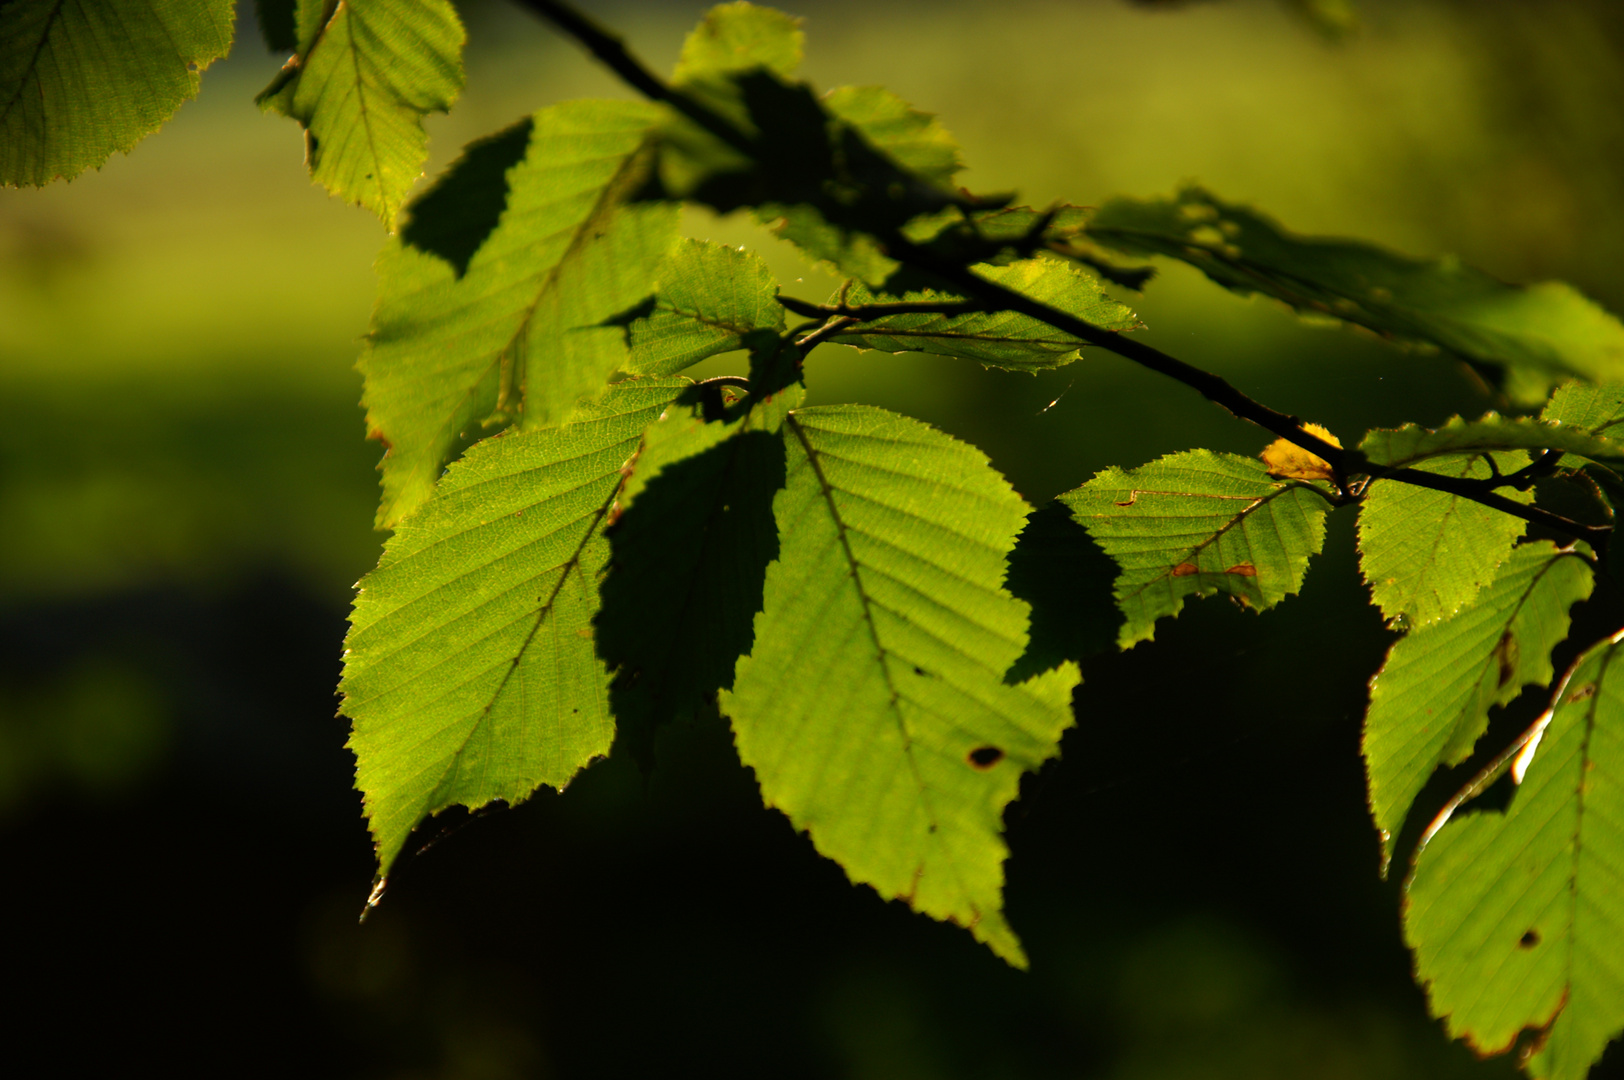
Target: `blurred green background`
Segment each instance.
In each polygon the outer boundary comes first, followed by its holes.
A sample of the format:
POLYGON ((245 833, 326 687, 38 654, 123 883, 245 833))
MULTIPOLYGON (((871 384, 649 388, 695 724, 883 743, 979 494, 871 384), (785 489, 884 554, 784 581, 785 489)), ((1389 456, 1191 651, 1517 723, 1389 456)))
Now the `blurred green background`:
MULTIPOLYGON (((1351 521, 1339 514, 1302 597, 1261 618, 1216 602, 1194 605, 1151 644, 1089 664, 1061 759, 1030 780, 1010 815, 1009 914, 1034 960, 1029 974, 1009 971, 966 936, 853 887, 759 800, 722 727, 697 723, 666 734, 652 778, 615 759, 512 811, 442 818, 422 834, 442 838, 401 867, 376 917, 356 926, 372 865, 333 695, 350 587, 375 561, 376 444, 365 442, 353 363, 371 302, 378 222, 308 184, 296 125, 257 113, 251 98, 278 68, 246 16, 233 51, 162 133, 69 185, 0 193, 0 832, 8 858, 0 964, 29 999, 9 1016, 12 1046, 38 1045, 68 1074, 148 1059, 176 1074, 485 1078, 674 1075, 890 1078, 1511 1077, 1509 1061, 1477 1062, 1428 1019, 1399 938, 1397 888, 1379 883, 1356 746, 1366 684, 1389 640, 1355 579, 1351 521)), ((1624 18, 1612 2, 1360 2, 1357 33, 1330 35, 1298 5, 1257 0, 1181 4, 1102 1, 808 3, 808 77, 821 86, 882 83, 943 118, 965 148, 967 186, 1041 202, 1169 193, 1185 178, 1264 209, 1297 231, 1365 237, 1420 256, 1452 252, 1510 281, 1565 278, 1616 312, 1624 308, 1624 18)), ((1193 394, 1102 353, 1037 378, 825 346, 807 368, 814 401, 869 401, 918 416, 980 445, 1034 504, 1115 465, 1198 446, 1255 454, 1267 440, 1193 394)), ((1365 335, 1311 326, 1170 266, 1133 304, 1149 341, 1351 441, 1369 427, 1482 411, 1492 404, 1451 362, 1393 351, 1365 335)), ((590 61, 514 5, 467 2, 469 88, 452 115, 431 119, 432 175, 464 142, 556 100, 626 94, 590 61)), ((590 4, 656 67, 667 68, 703 3, 590 4)), ((689 215, 692 234, 761 247, 788 291, 821 301, 835 284, 747 222, 689 215)), ((1618 1048, 1595 1075, 1624 1076, 1618 1048)))

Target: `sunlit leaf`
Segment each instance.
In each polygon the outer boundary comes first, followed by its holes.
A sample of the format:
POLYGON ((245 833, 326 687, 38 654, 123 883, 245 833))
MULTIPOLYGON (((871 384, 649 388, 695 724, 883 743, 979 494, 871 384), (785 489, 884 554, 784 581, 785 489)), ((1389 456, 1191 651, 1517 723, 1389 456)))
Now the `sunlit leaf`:
MULTIPOLYGON (((1077 359, 1085 342, 1026 315, 1007 311, 946 314, 920 312, 887 315, 848 326, 830 338, 834 342, 893 353, 911 351, 963 357, 991 366, 1013 370, 1034 371, 1061 366, 1077 359)), ((1105 295, 1094 279, 1058 257, 1041 256, 1004 266, 978 266, 978 275, 1103 328, 1127 331, 1143 326, 1131 310, 1105 295)), ((963 298, 930 291, 907 292, 899 297, 877 295, 855 281, 840 299, 852 306, 888 301, 954 303, 963 298)))
POLYGON ((672 248, 657 272, 658 286, 651 311, 630 324, 631 348, 628 370, 645 374, 671 374, 716 354, 746 348, 746 338, 761 332, 776 333, 784 328, 783 308, 777 303, 778 288, 761 257, 737 249, 685 238, 672 248))
POLYGON ((57 178, 71 179, 87 168, 99 167, 116 151, 128 152, 198 92, 202 70, 227 53, 233 38, 233 2, 224 0, 11 0, 0 5, 0 186, 44 185, 57 178))
MULTIPOLYGON (((1527 526, 1524 520, 1455 494, 1390 480, 1372 480, 1360 510, 1358 530, 1362 572, 1377 605, 1389 620, 1405 619, 1410 627, 1420 627, 1455 615, 1491 579, 1527 526)), ((1459 454, 1414 462, 1415 469, 1453 478, 1486 479, 1493 475, 1487 454, 1459 454)), ((1525 451, 1494 453, 1500 473, 1512 472, 1529 462, 1525 451)), ((1501 488, 1497 493, 1516 502, 1531 503, 1533 493, 1501 488)))
POLYGON ((1395 838, 1415 798, 1436 768, 1464 761, 1485 730, 1490 706, 1508 704, 1528 685, 1548 686, 1554 674, 1550 659, 1551 650, 1568 635, 1568 608, 1589 596, 1594 578, 1584 555, 1539 540, 1517 548, 1488 586, 1456 617, 1414 631, 1396 643, 1372 683, 1363 743, 1372 813, 1382 839, 1384 864, 1391 858, 1395 838))
POLYGON ((857 129, 870 144, 883 151, 907 170, 938 184, 951 184, 956 173, 963 168, 957 142, 934 115, 916 109, 897 95, 881 87, 837 87, 821 99, 829 112, 857 129))
POLYGON ((450 468, 434 496, 387 541, 379 566, 360 583, 346 646, 342 712, 355 722, 350 742, 382 875, 417 822, 454 804, 475 808, 493 800, 519 801, 544 784, 561 788, 580 768, 609 750, 614 732, 608 702, 609 674, 596 654, 591 623, 599 604, 599 580, 611 552, 602 531, 644 430, 689 383, 670 379, 625 381, 570 425, 484 440, 450 468))
POLYGON ((1509 369, 1506 391, 1522 404, 1538 404, 1553 381, 1570 373, 1596 380, 1624 376, 1624 324, 1566 284, 1552 282, 1526 287, 1508 285, 1453 258, 1420 261, 1360 242, 1295 236, 1255 210, 1221 201, 1198 187, 1188 187, 1172 199, 1114 199, 1102 206, 1087 231, 1094 240, 1130 254, 1170 256, 1187 262, 1234 292, 1272 296, 1304 313, 1354 323, 1397 341, 1439 347, 1477 365, 1509 369))
POLYGON ((307 160, 313 178, 332 193, 374 211, 392 232, 399 209, 421 173, 428 147, 422 120, 427 113, 448 111, 463 86, 461 54, 466 36, 451 0, 298 0, 299 51, 258 99, 261 105, 297 120, 306 130, 307 160))
POLYGON ((1068 701, 1078 670, 1069 663, 1023 684, 1007 685, 1003 678, 1026 644, 1027 607, 1002 589, 1005 559, 1025 518, 1025 506, 980 452, 919 422, 865 406, 833 406, 798 410, 786 422, 787 480, 774 502, 781 553, 767 573, 764 608, 755 621, 755 645, 721 706, 732 719, 741 760, 754 769, 766 803, 779 808, 852 878, 929 915, 959 923, 1010 963, 1025 964, 1019 943, 1002 915, 1002 809, 1017 795, 1020 776, 1056 754, 1060 733, 1071 721, 1068 701))
POLYGON ((1569 382, 1557 388, 1541 414, 1541 420, 1574 425, 1606 438, 1620 438, 1624 433, 1624 385, 1613 383, 1592 384, 1579 382, 1569 382))
POLYGON ((1483 1054, 1509 1051, 1526 1029, 1533 1029, 1535 1051, 1525 1067, 1531 1076, 1551 1080, 1583 1080, 1610 1040, 1624 1031, 1624 847, 1624 648, 1617 637, 1587 652, 1567 678, 1541 728, 1511 763, 1512 780, 1520 780, 1506 809, 1455 814, 1420 853, 1407 892, 1405 931, 1434 1014, 1443 1017, 1448 1030, 1483 1054))
POLYGON ((511 140, 481 140, 409 208, 410 222, 378 259, 379 297, 361 361, 370 429, 391 448, 383 463, 383 498, 377 522, 390 527, 428 497, 444 463, 480 424, 519 420, 531 427, 560 421, 581 398, 598 392, 612 373, 628 365, 626 315, 653 294, 656 271, 675 236, 677 209, 665 203, 628 202, 648 175, 645 136, 658 113, 639 103, 580 101, 545 109, 512 130, 528 129, 527 150, 496 185, 482 147, 507 146, 511 140), (444 247, 415 238, 442 235, 476 217, 496 223, 460 272, 444 247), (435 224, 439 214, 451 218, 445 229, 435 224))
POLYGON ((1176 614, 1187 597, 1224 594, 1257 611, 1269 608, 1300 589, 1309 558, 1322 548, 1327 495, 1307 483, 1274 479, 1260 461, 1200 449, 1168 456, 1128 472, 1113 466, 1059 499, 1120 568, 1114 591, 1124 617, 1117 638, 1124 650, 1153 636, 1156 619, 1176 614))

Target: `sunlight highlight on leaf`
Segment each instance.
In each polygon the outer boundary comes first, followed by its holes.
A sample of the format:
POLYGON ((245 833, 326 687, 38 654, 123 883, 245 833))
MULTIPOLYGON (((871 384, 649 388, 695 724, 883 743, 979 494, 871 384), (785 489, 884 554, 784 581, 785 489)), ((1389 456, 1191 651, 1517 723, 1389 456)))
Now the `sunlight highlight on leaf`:
POLYGON ((1507 1052, 1527 1028, 1535 1032, 1526 1071, 1540 1080, 1583 1080, 1610 1041, 1624 1029, 1624 827, 1624 650, 1619 635, 1586 653, 1565 679, 1549 712, 1526 740, 1501 757, 1479 781, 1504 773, 1515 754, 1522 777, 1505 811, 1456 812, 1420 852, 1406 891, 1405 932, 1434 1014, 1443 1017, 1448 1031, 1484 1054, 1507 1052))
POLYGON ((307 160, 312 177, 330 192, 375 212, 392 233, 399 209, 422 172, 428 141, 422 122, 426 113, 448 111, 464 84, 461 55, 466 36, 453 4, 442 0, 299 0, 297 15, 300 33, 299 51, 258 99, 262 107, 296 119, 306 130, 307 160))
POLYGON ((1553 677, 1550 651, 1568 635, 1570 606, 1590 596, 1595 576, 1584 554, 1537 540, 1516 549, 1490 584, 1456 617, 1418 629, 1396 642, 1371 684, 1371 702, 1364 729, 1363 744, 1372 814, 1382 840, 1384 870, 1412 802, 1437 768, 1464 762, 1487 727, 1490 706, 1509 704, 1527 685, 1547 686, 1553 677))
POLYGON ((382 873, 386 874, 417 822, 454 804, 475 808, 497 799, 517 803, 543 784, 560 787, 591 760, 608 752, 615 728, 609 714, 609 674, 596 654, 591 623, 599 604, 599 580, 611 552, 602 532, 642 434, 689 382, 657 379, 626 381, 568 426, 487 439, 452 466, 429 502, 388 540, 378 566, 360 584, 346 646, 342 712, 354 722, 350 742, 382 873))
POLYGON ((169 119, 183 102, 197 96, 202 71, 229 51, 233 34, 233 2, 224 0, 11 0, 0 5, 0 186, 42 186, 57 178, 70 179, 88 168, 98 168, 115 152, 127 152, 169 119))
POLYGON ((1058 497, 1119 567, 1114 594, 1124 616, 1117 638, 1123 650, 1152 637, 1156 619, 1177 614, 1186 598, 1226 594, 1252 610, 1266 610, 1300 589, 1309 559, 1323 547, 1325 513, 1331 508, 1325 493, 1304 482, 1274 480, 1262 462, 1200 449, 1171 455, 1135 470, 1107 469, 1081 487, 1058 497))
POLYGON ((979 451, 914 420, 862 405, 796 410, 786 423, 787 480, 773 504, 782 550, 767 574, 764 609, 755 621, 755 648, 739 665, 734 690, 722 696, 722 711, 732 719, 741 760, 754 769, 766 804, 779 808, 852 878, 933 917, 958 923, 1012 964, 1026 964, 1020 944, 1002 915, 1002 809, 1017 796, 1020 776, 1056 754, 1061 731, 1071 723, 1069 699, 1078 671, 1070 662, 1020 685, 1007 685, 1003 676, 1027 644, 1027 606, 1002 589, 1005 559, 1025 518, 1025 505, 979 451))

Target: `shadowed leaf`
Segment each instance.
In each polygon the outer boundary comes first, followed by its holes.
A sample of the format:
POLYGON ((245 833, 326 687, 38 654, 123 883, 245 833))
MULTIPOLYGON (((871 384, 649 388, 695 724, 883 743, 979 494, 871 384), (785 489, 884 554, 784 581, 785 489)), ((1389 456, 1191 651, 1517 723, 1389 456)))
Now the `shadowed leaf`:
POLYGON ((470 260, 497 226, 508 205, 509 187, 508 172, 526 158, 535 122, 528 116, 503 131, 470 143, 456 161, 413 203, 401 233, 402 242, 426 253, 437 254, 453 266, 459 278, 466 273, 470 260))
POLYGON ((1554 380, 1571 373, 1595 380, 1624 376, 1624 324, 1564 283, 1512 286, 1449 258, 1418 261, 1362 242, 1296 236, 1250 208, 1225 203, 1198 187, 1188 187, 1172 199, 1115 199, 1102 206, 1087 230, 1092 239, 1129 254, 1170 256, 1194 265, 1219 284, 1243 294, 1262 294, 1283 301, 1304 314, 1350 322, 1400 342, 1438 347, 1479 366, 1506 370, 1506 392, 1521 404, 1538 404, 1554 380))
POLYGON ((610 695, 621 741, 646 765, 651 764, 654 729, 732 685, 737 659, 750 651, 767 566, 779 555, 779 541, 771 505, 784 480, 784 447, 778 431, 787 408, 802 395, 795 392, 753 408, 741 403, 739 415, 707 424, 702 405, 675 404, 648 431, 633 473, 642 483, 622 493, 620 520, 608 531, 613 559, 602 589, 603 606, 596 623, 599 654, 616 674, 610 695))
POLYGON ((1026 650, 1005 675, 1007 682, 1021 682, 1070 660, 1079 661, 1114 648, 1122 619, 1111 590, 1118 568, 1074 518, 1070 508, 1056 500, 1030 514, 1008 558, 1007 591, 1031 607, 1029 642, 1026 650))
MULTIPOLYGON (((829 338, 834 342, 893 353, 911 351, 962 357, 1007 370, 1034 371, 1062 366, 1077 359, 1085 342, 1026 315, 1007 311, 954 314, 912 313, 888 315, 853 325, 829 338)), ((1059 258, 1043 256, 1000 266, 976 266, 978 275, 1104 328, 1125 331, 1142 327, 1134 312, 1105 295, 1095 280, 1059 258)), ((844 302, 854 306, 889 301, 954 303, 963 297, 929 291, 877 296, 857 281, 845 291, 844 302)))

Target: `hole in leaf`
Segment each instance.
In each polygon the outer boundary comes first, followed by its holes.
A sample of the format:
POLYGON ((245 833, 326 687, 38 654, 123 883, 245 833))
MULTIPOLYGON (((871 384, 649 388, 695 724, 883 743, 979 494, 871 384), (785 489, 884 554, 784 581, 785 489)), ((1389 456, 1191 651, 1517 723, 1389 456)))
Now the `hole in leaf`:
POLYGON ((1519 947, 1526 949, 1531 949, 1540 943, 1540 936, 1535 929, 1530 929, 1521 936, 1519 943, 1519 947))
POLYGON ((968 763, 974 768, 984 771, 993 767, 1004 757, 1004 752, 999 748, 992 746, 983 746, 970 751, 967 757, 968 763))

